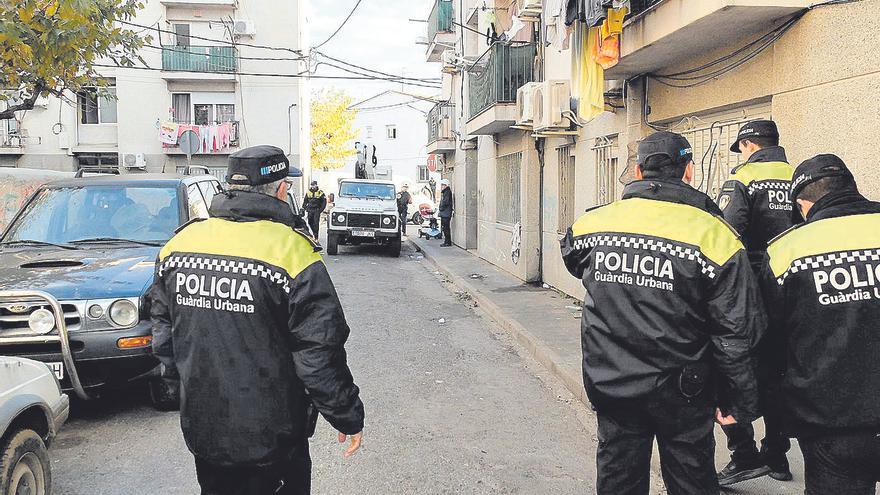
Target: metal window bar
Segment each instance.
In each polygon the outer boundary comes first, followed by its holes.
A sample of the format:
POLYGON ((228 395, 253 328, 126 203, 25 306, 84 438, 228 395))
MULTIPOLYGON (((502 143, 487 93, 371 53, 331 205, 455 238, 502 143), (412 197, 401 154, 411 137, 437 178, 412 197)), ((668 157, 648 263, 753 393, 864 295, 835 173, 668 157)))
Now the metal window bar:
POLYGON ((716 198, 721 187, 728 178, 732 169, 742 163, 741 155, 730 151, 730 147, 735 140, 741 126, 756 117, 749 118, 704 125, 690 129, 679 131, 692 144, 695 169, 695 174, 693 186, 707 194, 712 198, 716 198))
POLYGON ((488 108, 499 103, 515 103, 518 89, 527 83, 534 81, 534 73, 533 69, 536 52, 535 44, 513 46, 496 43, 489 49, 488 62, 484 69, 478 72, 475 65, 475 71, 470 73, 468 78, 470 102, 470 118, 474 117, 488 108))
POLYGON ((592 148, 594 154, 596 166, 596 205, 602 205, 609 204, 617 199, 617 167, 618 163, 617 148, 617 136, 597 137, 595 144, 592 148))
POLYGON ((520 220, 521 212, 521 174, 522 152, 497 157, 496 178, 496 219, 498 223, 515 224, 520 220))
POLYGON ((229 46, 175 46, 162 48, 162 68, 168 70, 198 72, 234 72, 238 69, 236 48, 229 46))
POLYGON ((575 211, 575 190, 576 178, 575 158, 572 154, 572 150, 571 146, 562 146, 557 149, 559 170, 558 179, 558 219, 557 232, 564 232, 573 225, 576 218, 575 211))
POLYGON ((428 20, 428 41, 432 43, 439 32, 453 32, 453 20, 454 20, 452 0, 436 0, 428 20))
POLYGON ((432 143, 441 140, 454 140, 454 120, 455 106, 450 103, 441 103, 433 107, 429 113, 427 118, 429 138, 427 142, 432 143))
POLYGON ((663 2, 665 0, 631 0, 631 11, 632 15, 637 15, 641 14, 646 11, 663 2))

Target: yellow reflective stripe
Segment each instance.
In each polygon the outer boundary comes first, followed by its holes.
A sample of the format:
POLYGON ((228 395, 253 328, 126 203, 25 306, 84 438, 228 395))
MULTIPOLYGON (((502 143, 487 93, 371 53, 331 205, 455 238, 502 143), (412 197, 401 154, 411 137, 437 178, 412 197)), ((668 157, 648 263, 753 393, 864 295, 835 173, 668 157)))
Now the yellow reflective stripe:
POLYGON ((195 253, 253 259, 284 269, 292 279, 313 263, 322 261, 320 254, 315 252, 313 245, 300 234, 293 231, 290 227, 270 221, 237 222, 216 218, 210 219, 189 225, 171 239, 160 252, 160 262, 175 252, 188 253, 195 253))
POLYGON ((791 267, 794 261, 805 257, 828 253, 876 248, 880 247, 880 214, 875 213, 825 219, 805 224, 780 237, 768 246, 768 253, 770 257, 770 265, 775 277, 779 278, 791 267))
POLYGON ((611 204, 588 212, 579 218, 572 227, 572 232, 575 237, 599 233, 624 233, 657 237, 698 247, 703 255, 716 264, 723 265, 739 251, 744 249, 735 232, 719 218, 697 208, 681 204, 638 198, 633 198, 615 202, 611 204))
POLYGON ((735 180, 747 186, 753 182, 763 180, 785 180, 789 181, 793 178, 794 169, 790 164, 783 162, 756 162, 746 164, 729 176, 729 180, 735 180))

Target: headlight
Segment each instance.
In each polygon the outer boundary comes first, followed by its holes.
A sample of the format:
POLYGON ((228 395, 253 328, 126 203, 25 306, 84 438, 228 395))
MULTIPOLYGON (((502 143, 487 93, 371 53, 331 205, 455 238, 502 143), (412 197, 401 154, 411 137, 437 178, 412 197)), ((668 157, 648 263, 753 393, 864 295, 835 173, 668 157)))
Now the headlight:
POLYGON ((92 304, 88 309, 88 316, 92 319, 97 319, 101 318, 104 314, 104 309, 98 304, 92 304))
POLYGON ((139 318, 138 309, 135 304, 128 300, 118 300, 111 305, 109 311, 109 316, 113 323, 121 327, 130 327, 135 325, 139 318))
POLYGON ((345 222, 345 218, 346 218, 344 214, 339 214, 337 217, 337 221, 341 223, 344 222, 345 222))
POLYGON ((391 220, 388 216, 384 217, 382 221, 383 225, 389 225, 391 222, 391 220))
POLYGON ((55 318, 52 312, 46 309, 41 308, 31 313, 28 319, 29 328, 35 333, 42 335, 47 334, 53 330, 55 326, 55 318))

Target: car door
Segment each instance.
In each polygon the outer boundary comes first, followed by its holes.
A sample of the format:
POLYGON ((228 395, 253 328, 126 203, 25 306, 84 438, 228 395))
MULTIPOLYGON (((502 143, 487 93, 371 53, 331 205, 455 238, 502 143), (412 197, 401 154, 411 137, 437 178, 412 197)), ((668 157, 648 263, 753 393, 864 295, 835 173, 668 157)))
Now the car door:
POLYGON ((187 186, 187 202, 188 220, 199 219, 205 219, 209 218, 208 207, 197 183, 192 183, 187 186))

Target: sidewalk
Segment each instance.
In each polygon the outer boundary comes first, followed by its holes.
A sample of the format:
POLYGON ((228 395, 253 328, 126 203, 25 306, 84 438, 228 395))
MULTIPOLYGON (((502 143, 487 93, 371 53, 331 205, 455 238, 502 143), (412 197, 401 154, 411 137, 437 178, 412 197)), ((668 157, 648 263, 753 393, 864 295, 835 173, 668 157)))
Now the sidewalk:
MULTIPOLYGON (((556 291, 526 284, 512 275, 465 250, 455 247, 441 248, 438 240, 427 241, 412 234, 408 240, 460 290, 469 293, 481 308, 500 326, 509 333, 540 363, 552 373, 577 397, 588 406, 582 380, 580 330, 580 302, 556 291)), ((789 457, 795 481, 786 483, 778 482, 768 477, 738 484, 725 493, 757 495, 793 495, 803 493, 803 460, 798 446, 795 441, 789 457)), ((729 459, 725 438, 720 428, 716 428, 716 466, 720 469, 729 459)), ((763 438, 763 425, 760 420, 755 423, 756 437, 763 438)), ((409 232, 416 234, 414 227, 409 232)))

